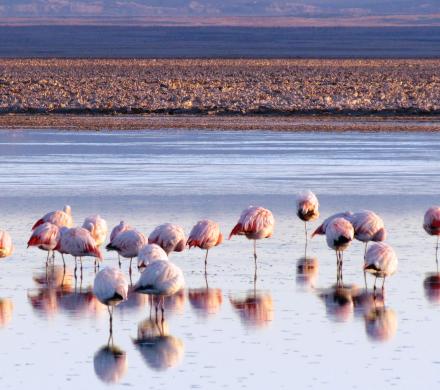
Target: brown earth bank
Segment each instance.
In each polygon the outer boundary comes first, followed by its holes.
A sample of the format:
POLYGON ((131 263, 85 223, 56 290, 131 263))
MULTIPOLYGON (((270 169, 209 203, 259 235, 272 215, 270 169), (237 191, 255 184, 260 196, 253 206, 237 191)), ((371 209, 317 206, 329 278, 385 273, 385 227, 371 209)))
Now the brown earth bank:
POLYGON ((440 114, 440 60, 262 60, 160 60, 14 59, 0 60, 0 114, 51 114, 140 115, 149 114, 197 116, 241 116, 270 115, 291 117, 298 115, 304 116, 325 115, 427 116, 440 114))
POLYGON ((433 116, 425 117, 380 116, 356 117, 328 115, 288 116, 214 116, 180 115, 119 115, 115 116, 79 115, 34 115, 11 114, 7 115, 0 115, 0 128, 7 129, 51 129, 84 131, 127 130, 189 129, 198 130, 264 130, 287 131, 413 131, 440 131, 440 117, 433 116))

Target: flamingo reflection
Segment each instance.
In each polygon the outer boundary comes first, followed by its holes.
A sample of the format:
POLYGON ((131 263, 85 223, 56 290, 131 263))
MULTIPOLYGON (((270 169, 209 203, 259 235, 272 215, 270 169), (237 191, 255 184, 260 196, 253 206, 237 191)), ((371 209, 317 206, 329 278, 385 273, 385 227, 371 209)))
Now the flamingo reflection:
POLYGON ((395 313, 392 309, 385 307, 378 307, 373 309, 364 317, 365 321, 365 326, 366 332, 368 336, 371 340, 376 341, 382 342, 390 340, 396 334, 398 322, 397 321, 397 317, 395 313))
POLYGON ((137 338, 133 342, 141 354, 146 364, 152 369, 156 371, 163 371, 175 366, 180 363, 183 358, 184 352, 184 345, 181 339, 178 338, 169 334, 168 325, 163 319, 159 323, 157 320, 147 319, 138 324, 137 338))
POLYGON ((353 296, 357 290, 357 286, 351 286, 337 285, 325 290, 324 290, 319 293, 319 297, 323 300, 326 308, 327 315, 329 318, 338 322, 345 322, 351 319, 353 315, 354 311, 354 305, 353 296))
POLYGON ((254 289, 253 291, 248 293, 244 298, 230 298, 230 302, 239 315, 243 323, 247 327, 254 327, 258 328, 266 326, 273 320, 273 304, 271 295, 268 293, 258 292, 254 289))
POLYGON ((99 379, 105 383, 118 383, 125 375, 128 369, 127 353, 114 345, 106 345, 101 348, 95 353, 93 361, 95 374, 99 379))
POLYGON ((319 260, 315 257, 309 257, 305 256, 298 259, 296 267, 296 278, 297 284, 302 285, 313 288, 315 285, 317 280, 319 268, 319 260))
POLYGON ((440 303, 440 275, 437 271, 436 273, 432 273, 427 275, 427 276, 424 280, 423 284, 426 298, 432 303, 440 303))

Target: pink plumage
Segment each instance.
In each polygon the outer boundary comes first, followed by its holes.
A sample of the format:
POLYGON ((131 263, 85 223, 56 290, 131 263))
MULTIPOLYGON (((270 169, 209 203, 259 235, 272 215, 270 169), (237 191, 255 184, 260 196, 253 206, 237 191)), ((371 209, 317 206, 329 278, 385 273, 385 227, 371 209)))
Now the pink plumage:
POLYGON ((312 238, 316 235, 325 235, 327 227, 334 219, 339 218, 343 218, 349 220, 349 217, 353 214, 349 211, 345 211, 347 212, 342 212, 336 213, 332 215, 325 219, 321 225, 312 233, 312 238))
POLYGON ((335 218, 327 225, 326 230, 326 240, 329 247, 337 251, 343 251, 349 246, 352 241, 354 237, 354 230, 352 224, 344 218, 335 218))
POLYGON ((64 226, 69 228, 73 226, 73 219, 71 215, 71 206, 65 205, 63 211, 59 210, 47 213, 41 218, 33 224, 32 230, 36 229, 39 226, 46 222, 51 223, 59 227, 63 227, 64 226))
POLYGON ((89 230, 97 245, 97 246, 101 246, 105 242, 108 230, 107 224, 105 220, 99 215, 95 215, 85 218, 82 227, 89 230))
POLYGON ((234 235, 245 235, 249 239, 257 239, 268 238, 272 236, 275 222, 272 212, 262 207, 250 206, 242 212, 238 222, 232 230, 229 236, 229 240, 234 235))
POLYGON ((9 256, 13 253, 14 249, 14 248, 10 234, 8 232, 0 230, 0 258, 4 258, 9 256))
POLYGON ((139 251, 147 242, 145 236, 141 233, 135 230, 127 230, 118 234, 105 248, 110 251, 113 250, 117 251, 120 256, 127 258, 132 258, 137 257, 139 251))
POLYGON ((306 222, 316 220, 319 216, 319 204, 318 200, 316 196, 313 192, 309 191, 305 191, 297 196, 296 201, 297 215, 301 220, 306 222))
POLYGON ((150 235, 149 234, 148 241, 149 244, 156 244, 160 246, 168 255, 172 252, 181 252, 185 249, 186 243, 186 239, 184 231, 180 226, 173 224, 169 223, 165 223, 156 227, 150 235))
POLYGON ((188 239, 187 244, 190 248, 194 247, 198 247, 201 249, 208 250, 216 246, 220 245, 223 241, 223 236, 220 230, 219 226, 216 222, 209 220, 202 220, 197 222, 194 226, 191 231, 188 239))
POLYGON ((128 230, 133 230, 133 229, 130 225, 125 223, 124 221, 120 221, 120 223, 113 228, 111 233, 110 236, 110 243, 113 241, 118 234, 128 230))
POLYGON ((40 225, 33 231, 29 240, 28 239, 27 247, 34 246, 46 251, 51 251, 55 249, 57 245, 60 238, 60 229, 55 225, 47 222, 41 225, 40 225))
POLYGON ((371 246, 368 249, 365 256, 364 271, 368 272, 372 274, 377 277, 384 278, 390 276, 396 272, 398 263, 397 255, 391 246, 382 242, 371 244, 371 246))
POLYGON ((387 234, 385 229, 383 220, 376 214, 373 211, 365 210, 363 211, 357 212, 347 217, 348 220, 352 223, 355 233, 354 237, 358 240, 363 242, 376 241, 385 241, 387 234))
POLYGON ((78 228, 62 229, 61 232, 61 236, 58 244, 55 250, 61 249, 62 253, 67 253, 75 257, 83 257, 87 256, 94 257, 102 261, 103 256, 91 234, 87 229, 76 227, 78 228))
POLYGON ((440 236, 440 207, 434 206, 429 208, 426 212, 424 216, 423 228, 429 235, 433 235, 440 236))

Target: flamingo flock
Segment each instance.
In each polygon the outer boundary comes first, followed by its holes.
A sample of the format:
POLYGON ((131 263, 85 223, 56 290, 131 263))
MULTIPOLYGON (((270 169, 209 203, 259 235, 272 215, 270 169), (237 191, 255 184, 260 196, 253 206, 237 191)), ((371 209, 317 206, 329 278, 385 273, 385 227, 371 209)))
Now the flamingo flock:
MULTIPOLYGON (((206 219, 196 222, 187 238, 182 227, 171 223, 167 223, 157 226, 148 237, 123 221, 114 227, 110 233, 109 242, 105 245, 108 234, 107 222, 99 215, 86 217, 81 227, 74 227, 71 207, 66 205, 63 209, 49 212, 33 224, 31 234, 27 243, 28 247, 36 247, 46 252, 46 264, 50 261, 54 261, 56 252, 62 256, 64 268, 66 264, 64 255, 73 256, 75 263, 75 276, 78 260, 82 271, 83 258, 93 258, 96 273, 93 292, 97 299, 108 307, 110 319, 110 336, 113 317, 113 307, 128 299, 129 283, 121 269, 121 258, 129 260, 130 283, 134 292, 147 294, 151 300, 151 307, 155 302, 156 318, 160 307, 163 323, 165 309, 164 298, 175 294, 184 289, 185 285, 184 273, 181 268, 170 260, 171 254, 196 247, 205 251, 204 262, 206 278, 208 254, 211 249, 223 244, 223 235, 217 222, 206 219), (101 248, 104 244, 107 251, 115 251, 118 255, 119 268, 106 267, 98 272, 100 265, 104 258, 101 248), (133 285, 131 281, 133 259, 137 259, 138 281, 133 285)), ((383 293, 386 278, 397 272, 398 262, 397 255, 392 247, 386 243, 387 232, 382 218, 372 211, 362 210, 357 212, 343 211, 327 217, 313 232, 310 236, 324 235, 329 248, 336 252, 336 286, 343 286, 343 253, 356 239, 364 244, 364 257, 361 269, 364 273, 365 283, 367 273, 374 277, 373 291, 376 292, 376 280, 381 277, 383 293)), ((249 206, 242 213, 229 235, 229 240, 236 236, 242 235, 253 242, 253 255, 255 266, 255 282, 257 262, 257 241, 272 237, 274 233, 275 219, 271 211, 263 207, 249 206)), ((298 195, 296 201, 296 213, 299 219, 303 221, 307 248, 308 233, 306 224, 320 217, 318 197, 309 190, 298 195)), ((436 261, 438 265, 438 251, 440 232, 440 207, 430 207, 424 215, 423 228, 429 235, 437 237, 436 252, 436 261)), ((11 237, 6 231, 0 231, 0 258, 5 258, 12 255, 14 248, 11 237)), ((303 270, 313 270, 306 257, 300 265, 303 270)))

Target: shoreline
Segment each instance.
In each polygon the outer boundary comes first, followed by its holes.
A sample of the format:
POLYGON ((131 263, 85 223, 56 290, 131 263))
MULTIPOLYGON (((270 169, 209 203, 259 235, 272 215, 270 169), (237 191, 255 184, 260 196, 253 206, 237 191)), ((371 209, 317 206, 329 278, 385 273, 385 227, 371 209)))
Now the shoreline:
POLYGON ((187 130, 224 130, 229 131, 236 130, 241 131, 248 130, 297 131, 342 132, 346 131, 385 132, 397 131, 408 132, 435 132, 440 131, 440 116, 393 115, 381 116, 377 115, 369 116, 329 115, 299 115, 291 116, 269 115, 244 115, 240 116, 224 115, 220 116, 198 115, 118 115, 114 116, 98 115, 72 115, 50 114, 45 115, 9 114, 0 116, 0 129, 12 129, 23 130, 28 129, 43 130, 47 129, 58 130, 86 131, 139 130, 162 130, 166 129, 187 130))

